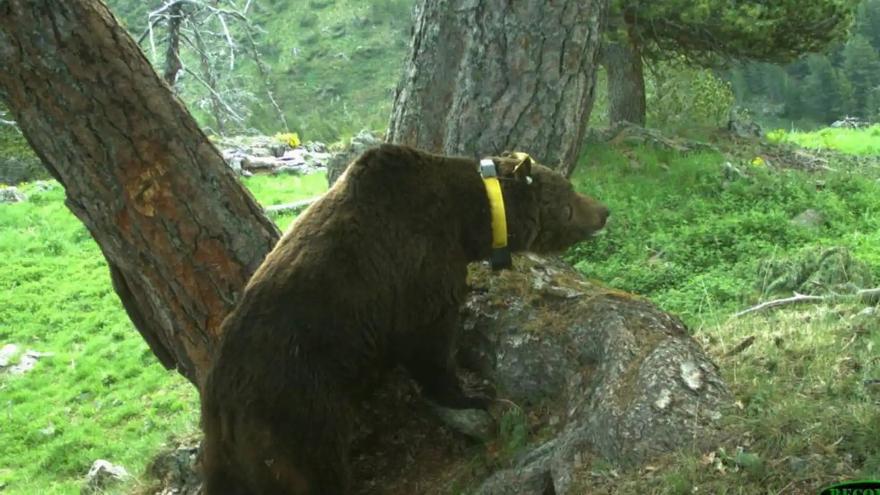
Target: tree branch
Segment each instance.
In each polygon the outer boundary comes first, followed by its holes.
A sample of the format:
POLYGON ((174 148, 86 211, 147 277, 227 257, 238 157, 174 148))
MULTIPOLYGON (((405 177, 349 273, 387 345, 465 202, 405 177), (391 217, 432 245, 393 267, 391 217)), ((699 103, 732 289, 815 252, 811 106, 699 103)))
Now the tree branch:
POLYGON ((318 200, 320 196, 285 204, 267 206, 263 209, 269 214, 297 213, 303 210, 318 200))
POLYGON ((812 295, 807 295, 796 293, 791 297, 768 301, 739 312, 733 315, 732 318, 737 318, 752 313, 776 307, 807 302, 827 302, 851 299, 856 299, 868 302, 872 302, 880 298, 880 288, 874 288, 870 289, 862 289, 852 294, 831 294, 822 296, 812 295))

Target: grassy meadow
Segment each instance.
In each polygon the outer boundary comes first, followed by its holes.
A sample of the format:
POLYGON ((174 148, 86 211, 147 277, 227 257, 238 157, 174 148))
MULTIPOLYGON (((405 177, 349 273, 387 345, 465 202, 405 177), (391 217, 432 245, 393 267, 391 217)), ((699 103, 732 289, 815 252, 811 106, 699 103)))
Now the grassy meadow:
POLYGON ((808 132, 793 131, 789 132, 782 130, 772 131, 767 135, 770 140, 779 142, 783 141, 797 144, 806 148, 823 149, 831 149, 856 155, 880 155, 880 125, 873 125, 865 129, 835 129, 829 128, 808 132))
MULTIPOLYGON (((131 324, 111 286, 104 258, 84 227, 64 206, 64 192, 55 182, 48 182, 49 191, 44 184, 25 185, 22 189, 30 198, 27 202, 0 205, 0 302, 0 347, 12 343, 18 345, 20 354, 31 349, 53 355, 40 359, 34 371, 18 376, 0 374, 0 492, 7 494, 76 494, 93 460, 104 459, 124 466, 131 474, 140 475, 153 454, 169 441, 198 431, 198 400, 194 389, 182 377, 161 367, 131 324)), ((312 197, 327 188, 323 174, 301 177, 251 177, 244 181, 262 204, 268 205, 312 197)), ((284 229, 294 217, 281 214, 274 219, 284 229)), ((118 488, 124 493, 131 485, 118 488)))
MULTIPOLYGON (((845 478, 880 477, 880 317, 855 300, 789 307, 732 319, 734 313, 762 301, 801 291, 817 294, 845 293, 856 287, 880 286, 880 166, 876 160, 837 164, 819 172, 777 169, 756 160, 733 164, 739 172, 727 173, 725 156, 715 152, 684 153, 649 147, 624 148, 603 143, 588 143, 573 181, 577 188, 604 200, 614 212, 606 234, 572 249, 565 257, 589 278, 649 297, 664 309, 681 316, 719 364, 737 399, 737 410, 727 418, 733 436, 718 450, 699 457, 674 453, 639 471, 621 471, 610 466, 592 465, 584 475, 584 493, 815 493, 815 488, 845 478), (809 208, 820 212, 824 220, 811 227, 791 221, 809 208), (731 352, 739 343, 753 341, 740 352, 731 352)), ((197 399, 194 390, 177 374, 163 370, 131 325, 112 289, 101 253, 82 225, 65 209, 60 186, 24 185, 29 201, 0 206, 0 343, 53 354, 40 359, 34 370, 21 376, 0 374, 0 491, 4 494, 76 494, 91 463, 99 457, 124 466, 135 478, 112 493, 128 493, 140 484, 146 464, 161 448, 198 431, 197 399)), ((325 188, 323 176, 252 177, 243 181, 264 206, 316 196, 325 188)), ((808 134, 774 134, 773 139, 867 154, 880 148, 880 132, 825 130, 808 134)), ((273 218, 284 229, 293 218, 287 215, 273 218)))

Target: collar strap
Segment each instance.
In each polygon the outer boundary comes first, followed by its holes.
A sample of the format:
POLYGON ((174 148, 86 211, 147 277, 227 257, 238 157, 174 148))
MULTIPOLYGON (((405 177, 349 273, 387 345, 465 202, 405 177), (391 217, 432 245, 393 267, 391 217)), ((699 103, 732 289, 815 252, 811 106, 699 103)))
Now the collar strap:
POLYGON ((495 163, 492 159, 485 158, 480 161, 479 168, 488 197, 491 213, 492 245, 492 253, 490 259, 490 263, 493 270, 508 268, 512 266, 511 256, 508 244, 507 222, 503 197, 495 163))

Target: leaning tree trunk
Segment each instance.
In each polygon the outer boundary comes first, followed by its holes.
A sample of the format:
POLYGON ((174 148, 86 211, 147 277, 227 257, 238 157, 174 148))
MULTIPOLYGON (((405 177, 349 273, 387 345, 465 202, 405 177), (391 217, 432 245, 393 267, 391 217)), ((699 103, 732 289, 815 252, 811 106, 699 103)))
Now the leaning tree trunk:
POLYGON ((416 8, 410 59, 396 93, 387 140, 439 152, 472 156, 492 154, 515 149, 529 152, 545 163, 569 173, 576 161, 593 102, 601 20, 607 7, 607 0, 562 0, 552 3, 541 0, 508 1, 504 0, 421 0, 416 8))
POLYGON ((621 122, 627 122, 644 127, 646 122, 646 104, 645 81, 643 67, 643 62, 639 48, 633 41, 626 39, 618 41, 611 41, 604 44, 602 51, 602 63, 606 70, 609 112, 609 123, 611 127, 621 122))
POLYGON ((198 383, 206 370, 220 323, 248 278, 277 240, 278 230, 264 215, 251 196, 242 188, 223 159, 103 3, 98 0, 2 0, 0 8, 0 92, 24 134, 53 176, 65 187, 68 207, 85 225, 100 246, 109 265, 113 284, 134 324, 165 367, 175 367, 190 380, 198 383))

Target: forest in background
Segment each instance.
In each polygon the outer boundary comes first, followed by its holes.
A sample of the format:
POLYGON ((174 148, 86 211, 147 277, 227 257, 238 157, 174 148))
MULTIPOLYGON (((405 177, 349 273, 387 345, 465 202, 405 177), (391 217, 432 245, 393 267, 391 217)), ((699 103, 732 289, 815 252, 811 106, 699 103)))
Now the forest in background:
MULTIPOLYGON (((217 133, 217 113, 228 123, 226 133, 273 133, 287 130, 299 133, 304 139, 328 142, 347 139, 362 129, 385 131, 394 90, 407 57, 413 0, 379 0, 368 2, 345 0, 304 0, 289 2, 273 0, 253 3, 248 12, 248 23, 262 62, 268 67, 264 76, 245 48, 230 72, 228 48, 222 39, 207 44, 217 88, 231 108, 243 118, 235 123, 225 111, 211 113, 211 95, 197 73, 205 67, 192 50, 182 50, 184 63, 193 72, 180 74, 178 91, 207 130, 217 133), (285 129, 262 89, 267 82, 286 118, 289 129, 285 129)), ((786 65, 718 57, 709 64, 696 64, 686 57, 673 55, 646 62, 647 126, 681 131, 715 127, 724 124, 735 106, 766 127, 811 130, 848 116, 875 121, 880 110, 880 0, 861 0, 847 39, 835 42, 823 52, 806 54, 786 65)), ((159 6, 132 0, 109 0, 109 4, 136 38, 159 70, 165 62, 162 30, 156 27, 152 46, 146 34, 151 12, 159 6)), ((605 126, 608 119, 607 89, 602 68, 599 93, 591 120, 593 126, 605 126)), ((237 40, 245 40, 242 24, 228 23, 237 40)))
POLYGON ((725 73, 738 104, 751 110, 756 118, 769 124, 789 129, 794 128, 811 129, 828 125, 846 116, 854 117, 873 122, 880 118, 880 25, 880 0, 863 0, 859 6, 848 39, 835 43, 824 53, 809 54, 787 65, 777 65, 765 63, 738 63, 725 73))

